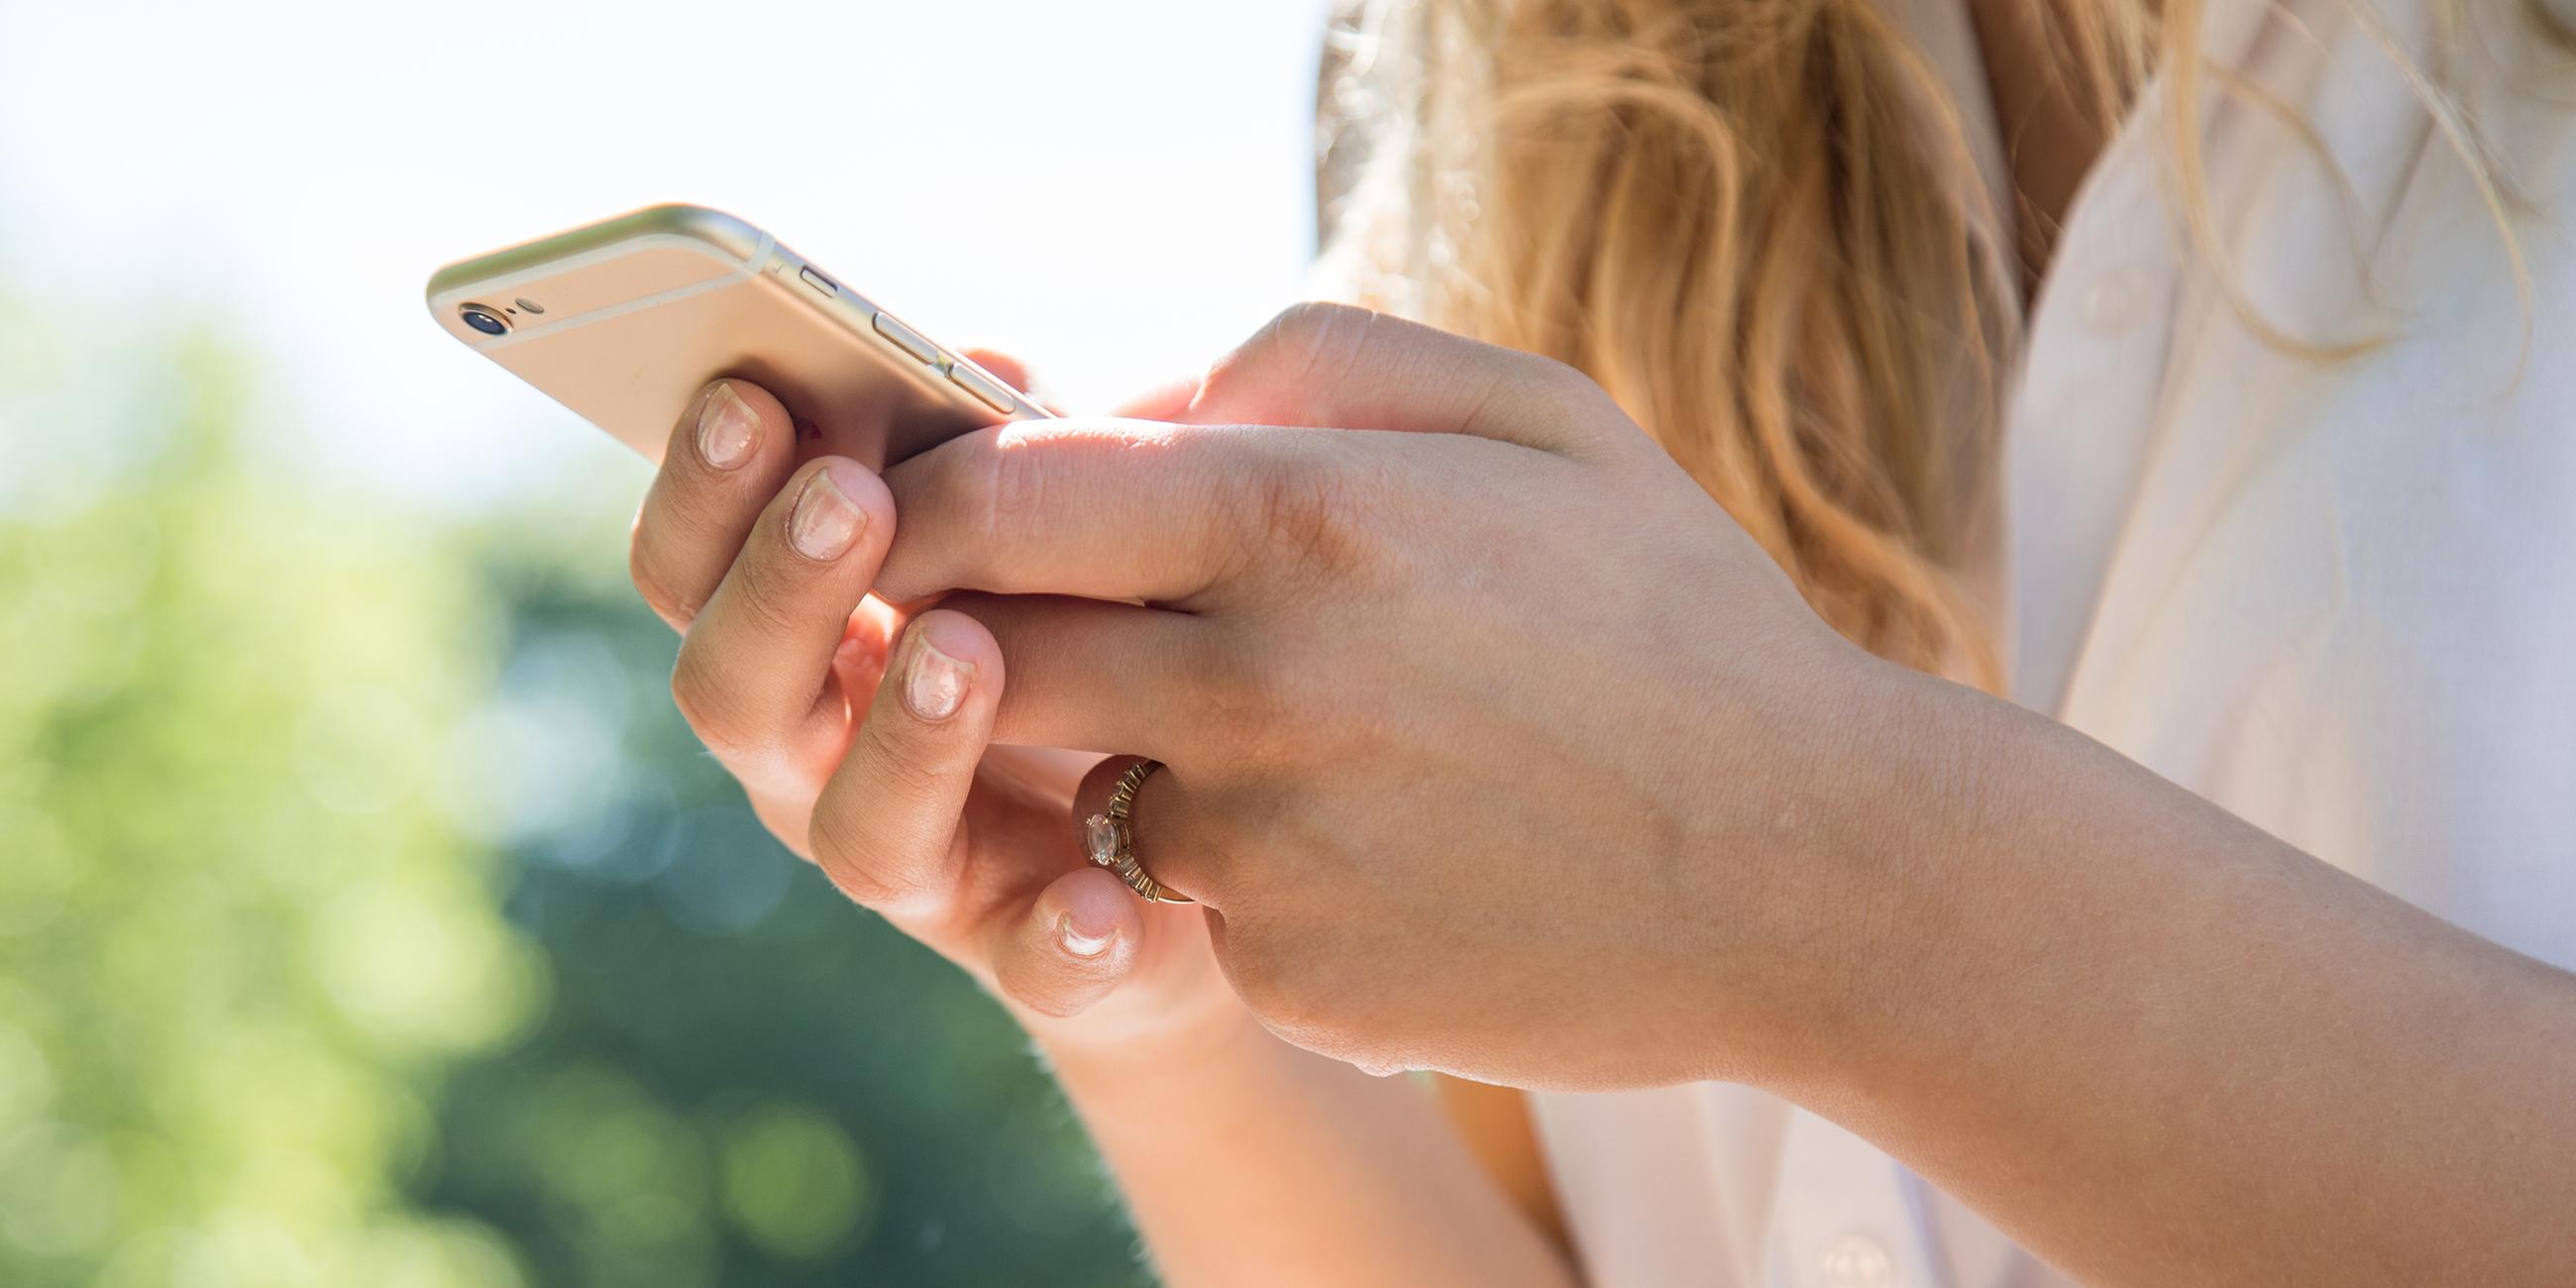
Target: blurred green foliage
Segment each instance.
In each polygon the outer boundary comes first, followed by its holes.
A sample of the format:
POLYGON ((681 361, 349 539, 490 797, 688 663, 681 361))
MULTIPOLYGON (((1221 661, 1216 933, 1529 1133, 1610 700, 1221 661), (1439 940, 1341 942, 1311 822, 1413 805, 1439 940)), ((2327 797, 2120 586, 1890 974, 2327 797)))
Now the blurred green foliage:
POLYGON ((63 442, 54 473, 0 479, 0 1284, 445 1285, 1138 1284, 1132 1238, 1077 1128, 1005 1017, 958 973, 839 897, 767 837, 671 712, 664 685, 675 642, 623 589, 619 495, 458 529, 361 496, 330 495, 258 458, 241 364, 198 340, 102 359, 0 303, 0 444, 22 463, 63 442))

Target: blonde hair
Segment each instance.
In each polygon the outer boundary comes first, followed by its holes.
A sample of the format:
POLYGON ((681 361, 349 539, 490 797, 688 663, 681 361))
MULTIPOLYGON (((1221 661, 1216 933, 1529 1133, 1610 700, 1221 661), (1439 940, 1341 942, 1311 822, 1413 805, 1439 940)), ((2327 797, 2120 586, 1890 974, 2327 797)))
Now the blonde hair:
MULTIPOLYGON (((1934 71, 1868 0, 1376 0, 1359 19, 1347 69, 1327 68, 1325 118, 1377 115, 1371 155, 1359 163, 1348 205, 1399 212, 1397 219, 1343 220, 1327 272, 1365 277, 1364 262, 1392 271, 1360 296, 1460 333, 1566 360, 1594 378, 1767 549, 1829 623, 1882 656, 1998 686, 2000 669, 1960 570, 1972 560, 1995 452, 1994 348, 2004 341, 2015 265, 1991 262, 1969 233, 1960 175, 1975 173, 1959 117, 1934 71), (1369 87, 1394 101, 1350 102, 1369 87)), ((2033 0, 2046 33, 2074 70, 2075 97, 2106 131, 2126 113, 2152 66, 2170 67, 2170 152, 2196 242, 2210 244, 2197 152, 2200 0, 2033 0)), ((2236 300, 2258 333, 2329 358, 2357 346, 2308 343, 2267 326, 2236 300)), ((2446 138, 2472 148, 2427 83, 2446 138)), ((2473 164, 2492 211, 2504 206, 2483 165, 2473 164)))

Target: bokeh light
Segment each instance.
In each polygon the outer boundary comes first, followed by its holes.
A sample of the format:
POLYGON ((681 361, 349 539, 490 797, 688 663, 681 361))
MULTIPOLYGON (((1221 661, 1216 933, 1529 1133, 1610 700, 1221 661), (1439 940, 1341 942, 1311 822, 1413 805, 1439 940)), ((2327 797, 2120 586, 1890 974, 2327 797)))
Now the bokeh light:
POLYGON ((873 1184, 857 1145, 841 1127, 816 1109, 775 1101, 737 1113, 721 1129, 720 1179, 724 1212, 746 1239, 775 1256, 811 1261, 863 1235, 874 1213, 873 1184))

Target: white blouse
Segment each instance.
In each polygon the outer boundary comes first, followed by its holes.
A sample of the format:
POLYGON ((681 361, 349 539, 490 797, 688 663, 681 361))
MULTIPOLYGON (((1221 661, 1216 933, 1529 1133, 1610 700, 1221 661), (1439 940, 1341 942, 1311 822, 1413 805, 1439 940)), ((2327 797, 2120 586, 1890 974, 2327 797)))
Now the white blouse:
MULTIPOLYGON (((2211 0, 2205 54, 2253 77, 2321 134, 2331 167, 2264 106, 2208 94, 2204 144, 2217 234, 2249 304, 2288 333, 2316 342, 2387 338, 2358 357, 2318 362, 2267 344, 2231 307, 2209 258, 2191 253, 2164 191, 2153 99, 2118 135, 2079 194, 2021 341, 2006 425, 2005 560, 2013 694, 2322 859, 2513 950, 2576 968, 2576 361, 2576 159, 2568 155, 2576 92, 2512 0, 2472 0, 2481 38, 2452 80, 2516 206, 2521 278, 2465 164, 2384 49, 2434 59, 2432 0, 2211 0)), ((1532 1096, 1540 1137, 1576 1245, 1594 1288, 1809 1285, 1819 1288, 1996 1288, 2064 1282, 1963 1207, 1854 1135, 1788 1103, 1741 1086, 1702 1084, 1626 1093, 1532 1096)), ((1963 0, 1883 0, 1948 77, 1997 190, 2004 170, 1963 0)))

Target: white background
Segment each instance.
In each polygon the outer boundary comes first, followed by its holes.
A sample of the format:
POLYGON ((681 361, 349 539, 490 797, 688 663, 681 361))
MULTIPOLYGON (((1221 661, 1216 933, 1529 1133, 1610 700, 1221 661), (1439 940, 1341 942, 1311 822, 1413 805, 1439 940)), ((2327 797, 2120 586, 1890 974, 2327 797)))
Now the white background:
MULTIPOLYGON (((439 263, 655 200, 695 200, 745 216, 950 344, 992 344, 1022 354, 1060 405, 1083 410, 1202 365, 1294 296, 1311 240, 1311 109, 1322 0, 942 0, 936 3, 361 3, 0 3, 0 287, 87 334, 114 336, 214 327, 255 363, 261 421, 284 467, 465 510, 583 471, 624 492, 635 478, 604 438, 437 331, 420 305, 422 282, 439 263)), ((19 425, 12 437, 42 444, 44 427, 19 425)))

